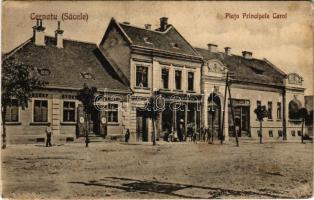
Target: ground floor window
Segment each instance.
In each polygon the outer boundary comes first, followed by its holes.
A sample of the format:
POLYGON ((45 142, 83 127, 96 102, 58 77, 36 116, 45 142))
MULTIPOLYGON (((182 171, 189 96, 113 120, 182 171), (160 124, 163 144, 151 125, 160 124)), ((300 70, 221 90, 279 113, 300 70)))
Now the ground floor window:
POLYGON ((301 136, 302 135, 300 130, 297 131, 298 136, 301 136))
POLYGON ((292 136, 295 136, 295 130, 292 130, 291 133, 292 136))
POLYGON ((269 137, 273 137, 273 131, 271 130, 269 130, 269 137))
POLYGON ((19 112, 18 101, 17 99, 13 99, 12 101, 11 99, 11 106, 7 107, 6 114, 5 118, 6 122, 18 122, 19 118, 19 112))
POLYGON ((282 130, 278 130, 278 137, 282 137, 283 135, 283 131, 282 130))
MULTIPOLYGON (((233 108, 234 110, 234 121, 238 135, 239 136, 250 136, 250 107, 248 106, 244 106, 238 105, 233 108)), ((233 128, 231 127, 230 126, 233 126, 231 110, 230 104, 229 106, 229 111, 228 116, 229 120, 229 134, 231 131, 231 135, 230 133, 229 136, 233 136, 233 128)))
POLYGON ((64 101, 63 104, 63 121, 66 122, 75 122, 75 102, 71 101, 64 101))
POLYGON ((34 100, 34 122, 48 122, 48 100, 34 100))
POLYGON ((108 122, 118 122, 118 104, 109 104, 108 107, 108 122))

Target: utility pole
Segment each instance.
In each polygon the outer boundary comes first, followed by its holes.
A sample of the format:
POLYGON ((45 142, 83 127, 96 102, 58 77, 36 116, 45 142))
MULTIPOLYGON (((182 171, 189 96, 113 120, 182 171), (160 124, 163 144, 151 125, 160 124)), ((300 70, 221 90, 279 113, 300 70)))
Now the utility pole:
POLYGON ((223 114, 221 128, 221 137, 220 135, 221 144, 223 144, 224 136, 225 132, 224 134, 224 130, 225 114, 225 110, 227 98, 226 99, 227 91, 227 87, 229 75, 229 74, 227 71, 226 78, 225 88, 224 99, 223 110, 223 114))
MULTIPOLYGON (((230 101, 230 105, 232 117, 233 125, 233 132, 235 136, 236 140, 236 146, 239 146, 238 136, 236 131, 235 122, 234 112, 233 107, 232 98, 230 90, 229 77, 229 72, 227 72, 226 82, 225 97, 225 101, 227 100, 226 95, 226 90, 228 90, 229 97, 230 101)), ((224 103, 225 105, 225 102, 224 103)), ((224 122, 224 119, 223 120, 224 122)))

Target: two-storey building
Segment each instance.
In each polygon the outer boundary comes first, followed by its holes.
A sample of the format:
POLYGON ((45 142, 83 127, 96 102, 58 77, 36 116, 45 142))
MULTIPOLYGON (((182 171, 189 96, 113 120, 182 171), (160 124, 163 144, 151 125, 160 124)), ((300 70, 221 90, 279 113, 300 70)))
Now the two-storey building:
POLYGON ((158 139, 163 136, 163 132, 177 131, 184 140, 188 126, 195 128, 200 127, 200 111, 197 106, 201 98, 201 72, 202 58, 198 53, 180 34, 173 25, 169 24, 167 18, 164 17, 160 19, 160 28, 153 30, 149 23, 142 27, 134 26, 127 22, 120 23, 112 19, 99 46, 100 50, 114 68, 116 72, 121 78, 130 88, 133 92, 131 104, 130 123, 133 124, 131 131, 133 138, 139 141, 151 141, 152 123, 147 116, 147 111, 145 107, 150 96, 157 95, 163 99, 162 105, 164 108, 159 114, 157 122, 157 127, 158 139))

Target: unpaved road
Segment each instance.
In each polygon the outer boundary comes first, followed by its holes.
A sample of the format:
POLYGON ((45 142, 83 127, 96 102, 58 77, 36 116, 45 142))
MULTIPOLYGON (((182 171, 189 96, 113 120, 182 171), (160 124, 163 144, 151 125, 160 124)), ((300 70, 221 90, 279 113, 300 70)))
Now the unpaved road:
POLYGON ((132 144, 99 142, 90 144, 90 148, 85 148, 83 144, 74 143, 48 148, 38 145, 12 145, 2 152, 2 163, 3 197, 16 198, 69 198, 73 199, 82 198, 285 198, 308 197, 312 196, 313 178, 313 144, 285 143, 266 143, 261 145, 256 142, 241 143, 239 148, 232 143, 221 145, 220 144, 160 143, 154 147, 147 143, 132 144))

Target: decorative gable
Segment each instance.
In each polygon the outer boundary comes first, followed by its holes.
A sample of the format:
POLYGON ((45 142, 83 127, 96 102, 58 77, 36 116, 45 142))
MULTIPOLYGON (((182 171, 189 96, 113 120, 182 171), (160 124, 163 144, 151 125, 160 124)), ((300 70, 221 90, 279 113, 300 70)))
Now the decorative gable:
POLYGON ((302 85, 303 79, 301 76, 296 73, 291 73, 287 75, 288 82, 289 84, 302 85))
POLYGON ((208 62, 206 62, 203 71, 204 69, 204 75, 208 76, 212 76, 221 77, 226 73, 227 69, 222 62, 216 59, 211 59, 213 60, 208 60, 208 62))

